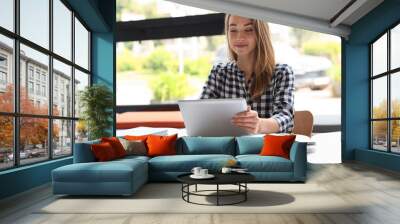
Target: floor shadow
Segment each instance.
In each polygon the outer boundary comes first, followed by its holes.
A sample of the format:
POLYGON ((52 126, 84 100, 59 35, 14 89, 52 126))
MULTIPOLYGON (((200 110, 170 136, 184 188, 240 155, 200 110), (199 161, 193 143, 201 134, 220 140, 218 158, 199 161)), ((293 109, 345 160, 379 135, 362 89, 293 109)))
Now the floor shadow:
MULTIPOLYGON (((256 207, 275 206, 289 204, 295 201, 295 199, 292 195, 284 193, 272 191, 252 190, 248 192, 247 201, 235 205, 237 206, 248 207, 256 207)), ((236 196, 220 197, 220 203, 224 204, 228 204, 234 202, 239 201, 244 198, 240 195, 236 196)), ((206 197, 206 201, 211 204, 216 204, 216 192, 215 192, 206 197)))
POLYGON ((57 195, 57 199, 119 199, 123 200, 128 199, 160 199, 177 198, 181 198, 181 184, 166 182, 168 183, 148 183, 143 186, 136 192, 132 195, 74 195, 57 195))

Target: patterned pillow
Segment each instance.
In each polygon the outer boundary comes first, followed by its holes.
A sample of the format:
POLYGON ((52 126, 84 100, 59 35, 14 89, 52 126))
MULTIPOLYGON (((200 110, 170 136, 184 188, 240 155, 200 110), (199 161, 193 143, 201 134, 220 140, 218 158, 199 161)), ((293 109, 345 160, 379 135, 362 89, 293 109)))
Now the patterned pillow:
POLYGON ((119 138, 120 141, 124 149, 126 150, 126 154, 129 155, 136 155, 145 156, 147 155, 147 151, 146 146, 144 141, 140 140, 127 140, 123 138, 119 138))

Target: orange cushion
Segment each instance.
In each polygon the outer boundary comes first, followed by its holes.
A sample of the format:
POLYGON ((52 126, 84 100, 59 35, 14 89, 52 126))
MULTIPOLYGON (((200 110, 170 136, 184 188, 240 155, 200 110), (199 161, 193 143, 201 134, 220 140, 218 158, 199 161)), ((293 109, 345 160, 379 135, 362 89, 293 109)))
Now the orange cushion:
POLYGON ((126 155, 126 151, 121 143, 117 137, 103 137, 102 139, 101 137, 101 142, 106 142, 110 143, 115 152, 116 157, 118 158, 125 157, 126 155))
POLYGON ((296 135, 272 135, 268 134, 264 136, 264 142, 263 147, 260 153, 260 155, 265 156, 278 156, 283 157, 289 159, 290 157, 290 149, 296 137, 296 135))
POLYGON ((148 136, 146 141, 148 149, 148 156, 155 157, 153 156, 170 155, 175 155, 176 153, 176 146, 177 134, 169 136, 150 135, 148 136))
POLYGON ((111 144, 107 142, 103 142, 98 144, 93 144, 91 145, 91 149, 97 161, 107 161, 112 160, 117 158, 117 157, 113 148, 111 144))
POLYGON ((148 136, 150 135, 135 136, 127 135, 123 137, 127 140, 134 141, 140 140, 141 141, 146 141, 148 136))

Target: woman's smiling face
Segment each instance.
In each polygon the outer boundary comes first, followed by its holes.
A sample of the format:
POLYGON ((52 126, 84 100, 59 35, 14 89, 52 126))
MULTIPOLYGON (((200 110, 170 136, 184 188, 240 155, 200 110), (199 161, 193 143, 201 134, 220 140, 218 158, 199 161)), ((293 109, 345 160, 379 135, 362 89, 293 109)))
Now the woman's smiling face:
POLYGON ((247 55, 253 52, 256 46, 256 34, 254 25, 252 20, 250 19, 238 16, 230 16, 228 23, 228 31, 229 47, 238 55, 247 55))

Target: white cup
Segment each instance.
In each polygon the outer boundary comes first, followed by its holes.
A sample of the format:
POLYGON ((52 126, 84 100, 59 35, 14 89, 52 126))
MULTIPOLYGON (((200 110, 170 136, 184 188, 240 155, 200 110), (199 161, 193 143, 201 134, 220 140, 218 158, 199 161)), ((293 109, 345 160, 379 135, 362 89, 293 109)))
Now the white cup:
POLYGON ((208 174, 208 169, 201 169, 200 172, 200 176, 207 176, 208 174))
POLYGON ((224 173, 229 173, 233 170, 231 168, 227 167, 222 167, 222 168, 221 172, 224 173))
POLYGON ((200 171, 202 170, 202 167, 196 167, 192 168, 191 172, 195 175, 199 176, 200 175, 201 175, 200 171))

